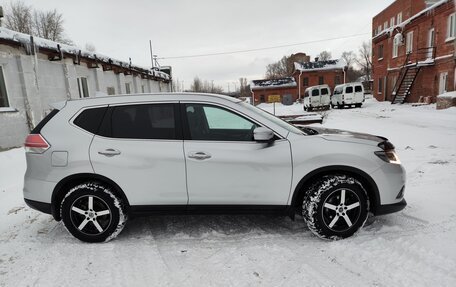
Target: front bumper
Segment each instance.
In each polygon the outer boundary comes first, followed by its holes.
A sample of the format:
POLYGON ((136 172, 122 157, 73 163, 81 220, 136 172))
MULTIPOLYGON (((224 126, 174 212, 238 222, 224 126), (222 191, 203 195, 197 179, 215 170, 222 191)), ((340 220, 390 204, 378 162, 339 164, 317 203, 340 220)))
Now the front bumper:
POLYGON ((377 206, 375 215, 382 215, 397 212, 404 209, 405 208, 407 204, 405 199, 402 199, 400 202, 392 204, 382 205, 377 206))

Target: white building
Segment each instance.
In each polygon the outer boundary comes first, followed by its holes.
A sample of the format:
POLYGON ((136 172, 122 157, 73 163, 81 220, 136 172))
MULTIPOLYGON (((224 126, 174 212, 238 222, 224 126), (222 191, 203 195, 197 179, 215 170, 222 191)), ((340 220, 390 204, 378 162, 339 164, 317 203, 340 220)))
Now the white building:
POLYGON ((16 32, 0 27, 0 150, 22 145, 26 136, 51 109, 50 104, 64 100, 105 95, 158 92, 166 92, 171 90, 171 76, 163 72, 139 67, 104 56, 81 50, 76 47, 66 45, 16 32))

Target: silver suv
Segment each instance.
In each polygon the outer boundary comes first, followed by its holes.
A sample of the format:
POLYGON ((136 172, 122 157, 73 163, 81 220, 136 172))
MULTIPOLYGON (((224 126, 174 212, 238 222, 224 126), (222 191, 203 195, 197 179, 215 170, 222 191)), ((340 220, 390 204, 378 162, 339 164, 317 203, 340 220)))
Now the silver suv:
POLYGON ((123 228, 128 217, 147 214, 170 213, 278 213, 294 217, 295 213, 301 214, 312 232, 322 238, 337 239, 351 236, 363 226, 369 214, 378 215, 399 211, 407 205, 404 198, 405 173, 391 143, 383 137, 341 131, 293 126, 272 115, 239 100, 217 95, 172 93, 105 97, 68 101, 55 105, 55 109, 30 133, 25 142, 27 165, 24 188, 25 201, 31 207, 51 215, 57 220, 62 220, 68 231, 80 240, 91 242, 107 241, 115 237, 123 228))

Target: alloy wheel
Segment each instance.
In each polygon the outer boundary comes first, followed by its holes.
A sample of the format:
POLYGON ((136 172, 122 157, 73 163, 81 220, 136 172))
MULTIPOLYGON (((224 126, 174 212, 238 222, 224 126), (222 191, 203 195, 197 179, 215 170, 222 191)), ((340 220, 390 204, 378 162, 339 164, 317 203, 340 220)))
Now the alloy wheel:
POLYGON ((334 191, 327 197, 323 204, 322 212, 324 224, 331 230, 337 232, 342 232, 346 231, 356 224, 359 219, 361 212, 360 198, 358 196, 355 192, 347 188, 343 188, 334 191))

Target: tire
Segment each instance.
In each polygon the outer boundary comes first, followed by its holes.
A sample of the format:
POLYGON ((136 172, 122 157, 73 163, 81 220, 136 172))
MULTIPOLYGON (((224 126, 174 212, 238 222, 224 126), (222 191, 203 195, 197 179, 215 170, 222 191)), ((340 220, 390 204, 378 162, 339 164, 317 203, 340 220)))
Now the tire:
POLYGON ((355 107, 357 108, 361 108, 362 104, 356 104, 355 107))
POLYGON ((365 223, 368 217, 369 207, 369 201, 366 190, 360 182, 352 177, 344 175, 330 175, 324 177, 316 182, 308 189, 303 201, 303 217, 309 228, 314 234, 321 238, 331 240, 337 240, 349 237, 356 233, 365 223))
POLYGON ((304 107, 304 111, 307 111, 307 107, 305 105, 304 107))
POLYGON ((73 236, 84 242, 106 242, 116 237, 123 229, 127 220, 121 200, 111 192, 109 187, 93 182, 88 182, 73 187, 67 194, 63 200, 60 207, 61 217, 65 227, 73 236))

